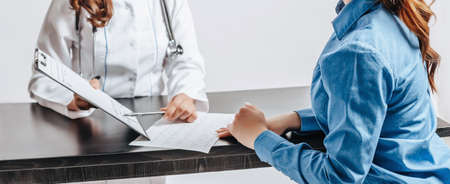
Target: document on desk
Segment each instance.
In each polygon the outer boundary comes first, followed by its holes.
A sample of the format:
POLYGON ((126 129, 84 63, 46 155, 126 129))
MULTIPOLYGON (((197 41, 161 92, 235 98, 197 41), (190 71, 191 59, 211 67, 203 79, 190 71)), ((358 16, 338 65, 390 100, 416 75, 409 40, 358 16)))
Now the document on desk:
POLYGON ((132 112, 132 111, 118 102, 114 99, 102 91, 94 89, 89 83, 89 82, 74 72, 69 68, 61 62, 54 60, 44 53, 36 49, 35 56, 35 68, 40 72, 63 86, 69 90, 77 94, 91 104, 97 107, 132 129, 136 131, 143 136, 148 137, 144 129, 137 119, 136 117, 129 117, 123 115, 132 112))
POLYGON ((234 114, 199 113, 198 114, 198 119, 192 123, 178 122, 171 122, 163 118, 159 120, 147 130, 147 134, 150 136, 150 140, 147 140, 143 137, 139 137, 129 144, 133 146, 145 146, 189 150, 209 153, 210 150, 219 139, 216 130, 225 127, 229 124, 231 124, 234 119, 234 114))

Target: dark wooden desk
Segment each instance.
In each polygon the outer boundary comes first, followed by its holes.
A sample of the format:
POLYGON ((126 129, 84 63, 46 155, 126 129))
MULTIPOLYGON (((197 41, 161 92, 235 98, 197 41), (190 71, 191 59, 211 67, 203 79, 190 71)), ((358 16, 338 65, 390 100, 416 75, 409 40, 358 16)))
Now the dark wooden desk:
MULTIPOLYGON (((242 169, 264 167, 269 166, 259 160, 254 152, 238 144, 233 140, 221 141, 207 154, 190 151, 128 146, 128 143, 135 139, 138 135, 120 123, 98 110, 91 117, 77 120, 70 120, 48 109, 43 108, 36 104, 0 104, 0 183, 50 183, 104 180, 123 178, 156 176, 242 169)), ((233 113, 247 101, 262 108, 268 116, 287 112, 309 106, 309 88, 284 88, 277 89, 212 93, 208 94, 211 106, 210 112, 233 113)), ((158 109, 166 103, 164 96, 150 98, 120 99, 121 103, 136 111, 150 111, 158 109)), ((312 134, 301 137, 297 140, 309 142, 315 149, 323 149, 322 142, 323 136, 319 134, 312 134)), ((156 116, 143 119, 144 125, 148 127, 161 117, 156 116)), ((437 130, 441 136, 450 136, 450 127, 442 127, 437 130)))

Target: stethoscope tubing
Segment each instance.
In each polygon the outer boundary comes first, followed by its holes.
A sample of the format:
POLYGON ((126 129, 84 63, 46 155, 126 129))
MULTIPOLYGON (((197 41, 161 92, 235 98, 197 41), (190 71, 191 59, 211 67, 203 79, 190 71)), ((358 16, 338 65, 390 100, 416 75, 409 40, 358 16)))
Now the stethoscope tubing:
POLYGON ((171 22, 168 11, 166 1, 164 0, 160 0, 162 12, 165 26, 166 27, 169 39, 169 41, 175 41, 175 39, 173 31, 171 22))

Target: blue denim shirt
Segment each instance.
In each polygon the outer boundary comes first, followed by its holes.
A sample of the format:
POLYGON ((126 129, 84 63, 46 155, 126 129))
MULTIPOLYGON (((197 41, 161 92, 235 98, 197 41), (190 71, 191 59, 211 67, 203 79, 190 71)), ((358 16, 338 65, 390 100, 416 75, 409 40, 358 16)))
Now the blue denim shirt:
POLYGON ((354 0, 343 8, 333 22, 334 32, 321 54, 314 72, 311 90, 312 109, 298 110, 302 123, 302 131, 319 129, 326 135, 324 142, 326 152, 315 151, 307 143, 293 144, 270 131, 266 131, 259 135, 255 141, 255 150, 260 159, 268 163, 299 183, 446 183, 450 183, 450 149, 436 134, 436 117, 432 105, 426 70, 422 61, 418 39, 403 23, 374 0, 354 0))

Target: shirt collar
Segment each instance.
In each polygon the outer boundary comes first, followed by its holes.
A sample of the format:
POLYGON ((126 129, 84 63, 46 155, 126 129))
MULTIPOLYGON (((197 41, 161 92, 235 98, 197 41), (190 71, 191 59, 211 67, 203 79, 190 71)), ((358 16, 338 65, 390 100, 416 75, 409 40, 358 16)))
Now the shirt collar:
POLYGON ((344 4, 343 0, 339 0, 339 1, 335 9, 335 10, 338 15, 345 6, 345 2, 344 4))
POLYGON ((344 6, 343 7, 341 0, 338 4, 338 7, 336 8, 338 15, 332 22, 334 30, 338 39, 342 39, 352 25, 363 15, 371 8, 375 5, 377 1, 375 0, 353 0, 348 4, 344 6))

